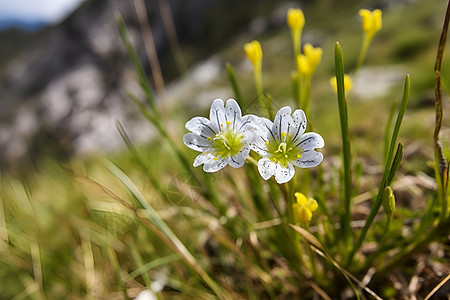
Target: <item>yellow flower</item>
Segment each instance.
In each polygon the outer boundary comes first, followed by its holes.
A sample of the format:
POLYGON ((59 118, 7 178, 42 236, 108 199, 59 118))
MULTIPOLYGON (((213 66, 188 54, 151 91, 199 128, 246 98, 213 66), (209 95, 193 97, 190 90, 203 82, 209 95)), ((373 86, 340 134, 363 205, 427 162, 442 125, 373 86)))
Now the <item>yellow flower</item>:
POLYGON ((302 193, 297 192, 294 194, 296 198, 296 203, 293 204, 293 208, 299 222, 301 223, 305 223, 310 221, 312 217, 312 214, 318 207, 317 201, 311 198, 306 198, 306 196, 302 193))
POLYGON ((323 50, 319 47, 314 48, 311 44, 308 43, 304 45, 303 49, 304 53, 308 59, 311 67, 315 70, 316 68, 319 64, 321 60, 323 50))
POLYGON ((305 21, 304 15, 301 9, 298 9, 290 8, 287 13, 287 24, 292 31, 296 33, 301 31, 304 27, 305 21))
POLYGON ((313 72, 311 72, 311 68, 308 60, 306 56, 302 54, 297 55, 297 59, 298 73, 304 75, 308 75, 313 72))
POLYGON ((259 42, 255 40, 253 40, 253 41, 244 45, 244 49, 249 60, 253 65, 255 69, 259 68, 261 66, 262 56, 262 51, 261 46, 259 42))
POLYGON ((307 76, 311 76, 315 71, 321 60, 322 54, 322 50, 320 47, 314 48, 311 44, 307 43, 306 45, 305 43, 303 50, 304 50, 304 54, 300 54, 297 56, 297 60, 298 72, 303 75, 307 76))
MULTIPOLYGON (((345 92, 346 92, 352 89, 352 81, 350 76, 346 74, 344 76, 344 88, 345 92)), ((334 92, 337 93, 337 80, 335 76, 331 78, 330 78, 329 82, 332 87, 334 92)))
POLYGON ((366 9, 359 9, 359 14, 362 18, 362 28, 365 33, 370 37, 373 37, 377 31, 378 32, 381 29, 382 25, 382 11, 378 9, 373 10, 375 11, 370 11, 366 9))

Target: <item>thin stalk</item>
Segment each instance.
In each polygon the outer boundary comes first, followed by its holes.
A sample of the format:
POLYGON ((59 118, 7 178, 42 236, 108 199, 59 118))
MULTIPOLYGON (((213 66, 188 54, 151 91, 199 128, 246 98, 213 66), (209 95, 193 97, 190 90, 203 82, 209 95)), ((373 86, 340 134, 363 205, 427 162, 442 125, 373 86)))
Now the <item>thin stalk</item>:
POLYGON ((441 82, 441 72, 442 62, 450 18, 450 2, 449 0, 447 7, 438 47, 435 66, 434 68, 435 74, 435 87, 436 109, 435 128, 433 137, 434 143, 435 169, 435 173, 438 197, 441 205, 440 223, 444 222, 448 215, 448 200, 446 199, 449 171, 449 166, 443 154, 441 145, 439 139, 439 135, 442 124, 443 116, 441 82))
POLYGON ((358 60, 353 72, 354 72, 355 75, 359 69, 362 65, 364 61, 370 44, 373 37, 374 36, 370 36, 365 33, 364 34, 361 49, 359 55, 358 60))
POLYGON ((142 33, 142 37, 144 42, 144 46, 146 51, 147 57, 149 61, 154 82, 158 94, 163 94, 165 89, 164 79, 163 78, 154 39, 147 12, 147 8, 144 0, 134 0, 134 4, 137 17, 139 21, 142 33))
POLYGON ((262 74, 261 67, 257 68, 255 66, 254 73, 254 78, 257 95, 259 102, 261 108, 265 108, 266 110, 267 116, 271 119, 272 119, 270 107, 270 104, 268 103, 268 99, 266 99, 263 88, 262 81, 262 74))
MULTIPOLYGON (((297 59, 300 54, 301 50, 301 45, 302 31, 300 31, 300 34, 297 34, 292 31, 291 30, 291 35, 293 43, 294 55, 294 59, 296 67, 296 70, 299 70, 298 59, 297 59)), ((302 81, 301 76, 298 72, 297 74, 296 85, 295 91, 296 91, 294 99, 298 100, 297 101, 297 105, 301 108, 302 107, 301 102, 303 85, 302 81)))
POLYGON ((291 80, 292 88, 293 98, 295 101, 295 105, 296 105, 300 108, 301 91, 300 86, 300 76, 297 71, 292 71, 291 74, 291 80))
POLYGON ((300 29, 300 34, 297 33, 291 30, 291 36, 293 44, 294 56, 294 60, 297 61, 297 57, 300 53, 301 41, 302 36, 302 32, 300 29))
POLYGON ((152 114, 153 118, 157 121, 161 119, 160 115, 155 103, 155 99, 153 96, 152 89, 149 82, 146 74, 144 70, 137 54, 131 42, 123 20, 120 14, 116 14, 116 20, 120 34, 127 50, 129 56, 134 68, 138 78, 138 81, 141 87, 148 104, 152 110, 152 114))
POLYGON ((393 170, 398 168, 398 157, 402 152, 402 148, 401 143, 398 147, 396 156, 393 161, 393 154, 397 140, 398 135, 401 125, 406 109, 409 97, 410 83, 410 76, 406 75, 402 99, 393 132, 387 157, 383 175, 378 194, 376 199, 367 218, 366 222, 348 258, 347 265, 350 265, 353 259, 355 253, 359 250, 372 223, 381 206, 384 189, 388 184, 388 179, 392 180, 394 174, 393 170))
POLYGON ((300 108, 304 111, 307 118, 308 120, 309 118, 310 111, 309 106, 310 87, 311 83, 311 76, 306 76, 303 78, 303 82, 302 87, 300 91, 301 93, 300 104, 300 108))
POLYGON ((385 162, 387 159, 389 147, 390 137, 391 139, 390 131, 391 133, 391 128, 395 113, 397 105, 395 102, 393 103, 392 103, 388 119, 385 131, 385 137, 384 135, 385 143, 384 152, 385 162))
POLYGON ((337 92, 339 111, 341 128, 341 132, 343 151, 343 161, 344 181, 343 212, 341 218, 341 225, 343 238, 346 245, 349 238, 350 232, 351 206, 351 163, 350 140, 348 125, 348 119, 347 104, 345 96, 344 81, 344 67, 342 50, 340 45, 337 41, 335 48, 335 61, 337 84, 337 92))
POLYGON ((225 65, 228 77, 229 80, 233 90, 235 97, 235 99, 242 108, 243 106, 243 99, 242 94, 237 81, 234 70, 230 62, 226 62, 225 65))
POLYGON ((187 65, 180 45, 177 36, 174 19, 170 5, 169 0, 158 0, 158 4, 160 11, 166 35, 168 39, 169 45, 172 51, 174 59, 180 73, 184 73, 187 69, 187 65))
POLYGON ((140 110, 143 115, 155 126, 161 136, 169 143, 170 147, 175 153, 176 156, 179 160, 186 171, 191 174, 193 179, 197 184, 201 185, 201 181, 194 174, 192 165, 187 159, 184 154, 170 136, 165 128, 145 106, 132 94, 128 92, 128 95, 136 104, 140 110))

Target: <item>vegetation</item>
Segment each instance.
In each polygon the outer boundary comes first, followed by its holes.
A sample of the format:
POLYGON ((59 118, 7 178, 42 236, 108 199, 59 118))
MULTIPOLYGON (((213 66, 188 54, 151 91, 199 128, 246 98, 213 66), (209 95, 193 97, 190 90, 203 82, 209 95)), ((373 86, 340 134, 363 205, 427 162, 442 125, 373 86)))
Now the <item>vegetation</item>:
POLYGON ((163 109, 157 101, 121 18, 117 16, 118 27, 135 71, 136 79, 142 90, 142 97, 128 93, 157 135, 148 145, 135 145, 122 124, 116 125, 128 149, 113 154, 73 158, 61 165, 45 157, 29 175, 19 178, 3 172, 1 179, 0 204, 0 295, 7 299, 111 298, 128 299, 147 289, 160 299, 304 299, 323 298, 390 299, 448 293, 448 241, 450 230, 448 179, 448 161, 450 157, 449 122, 443 115, 448 102, 441 91, 448 87, 447 60, 443 60, 449 10, 439 39, 440 28, 426 22, 444 17, 436 14, 445 10, 439 1, 429 1, 422 10, 419 4, 385 12, 372 16, 372 11, 361 11, 363 36, 356 11, 344 6, 346 17, 335 17, 341 24, 336 33, 320 42, 321 48, 311 46, 301 47, 301 41, 320 40, 307 25, 323 8, 318 4, 303 13, 307 23, 302 24, 299 10, 289 11, 288 24, 281 31, 264 33, 251 51, 240 41, 222 51, 221 56, 231 56, 220 82, 210 82, 211 87, 229 85, 229 95, 216 95, 236 99, 245 115, 251 113, 272 120, 283 105, 304 109, 308 120, 308 130, 320 133, 326 146, 318 150, 325 157, 320 165, 306 169, 297 168, 294 177, 281 185, 274 177, 264 181, 258 160, 262 157, 253 150, 241 168, 226 167, 214 174, 192 166, 196 153, 183 145, 183 124, 194 116, 208 114, 194 101, 163 109), (370 89, 371 82, 392 74, 389 64, 401 64, 402 76, 394 75, 394 89, 370 89), (416 22, 423 22, 435 30, 425 36, 416 22), (401 15, 412 13, 415 24, 405 24, 401 15), (435 106, 425 100, 433 90, 435 78, 435 106), (246 54, 250 62, 239 64, 246 54), (384 66, 373 72, 375 64, 384 66))

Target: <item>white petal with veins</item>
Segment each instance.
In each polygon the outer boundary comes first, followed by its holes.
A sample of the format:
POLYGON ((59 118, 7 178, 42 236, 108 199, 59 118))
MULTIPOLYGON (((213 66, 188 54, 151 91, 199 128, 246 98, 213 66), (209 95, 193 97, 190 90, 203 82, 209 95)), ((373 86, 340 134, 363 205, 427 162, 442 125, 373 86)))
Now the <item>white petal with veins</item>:
POLYGON ((193 150, 197 151, 202 152, 212 147, 212 142, 200 136, 193 133, 188 133, 183 136, 183 141, 185 145, 193 150))
POLYGON ((290 163, 287 164, 287 167, 284 166, 278 163, 277 165, 276 163, 275 174, 275 178, 278 184, 279 183, 280 184, 285 183, 291 180, 293 177, 295 173, 295 171, 294 166, 290 163))
POLYGON ((301 157, 294 161, 293 162, 294 165, 301 168, 307 168, 314 167, 320 164, 323 160, 323 154, 319 152, 312 150, 308 150, 304 152, 303 152, 301 157))
POLYGON ((324 141, 322 137, 318 134, 313 132, 310 132, 303 135, 302 136, 295 145, 297 145, 303 149, 306 150, 317 148, 321 148, 324 147, 324 141))
POLYGON ((275 174, 275 169, 277 164, 273 161, 266 157, 262 158, 258 161, 258 169, 261 175, 264 180, 267 180, 275 174))

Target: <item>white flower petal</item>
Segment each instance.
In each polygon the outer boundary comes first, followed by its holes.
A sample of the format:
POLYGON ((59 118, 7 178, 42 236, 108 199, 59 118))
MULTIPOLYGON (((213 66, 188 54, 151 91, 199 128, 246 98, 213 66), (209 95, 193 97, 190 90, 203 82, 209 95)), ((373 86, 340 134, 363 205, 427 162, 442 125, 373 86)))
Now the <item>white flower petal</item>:
POLYGON ((306 118, 306 114, 302 111, 304 110, 296 109, 292 115, 292 123, 289 129, 289 134, 293 135, 292 136, 292 139, 294 143, 298 141, 304 132, 305 132, 307 123, 306 118))
POLYGON ((213 136, 219 132, 215 132, 211 126, 211 122, 206 118, 202 117, 194 117, 185 124, 185 128, 197 135, 203 135, 207 137, 209 136, 213 136))
POLYGON ((185 145, 193 150, 201 152, 209 149, 212 148, 212 142, 200 136, 193 133, 188 133, 183 136, 183 141, 185 145))
POLYGON ((291 180, 293 177, 295 173, 295 171, 294 166, 290 163, 288 162, 286 167, 278 163, 277 165, 276 163, 275 175, 276 182, 280 184, 285 183, 291 180))
POLYGON ((215 157, 211 154, 200 153, 197 157, 196 157, 194 161, 193 166, 196 167, 200 166, 202 164, 207 164, 212 162, 214 158, 215 157))
POLYGON ((226 113, 226 121, 230 122, 230 124, 231 128, 236 129, 236 126, 240 123, 239 120, 241 119, 242 115, 241 110, 237 102, 233 99, 228 99, 226 103, 225 111, 226 113))
POLYGON ((251 150, 255 151, 255 152, 264 157, 265 155, 266 157, 268 153, 268 149, 266 144, 265 143, 265 142, 267 139, 261 136, 260 135, 259 140, 255 140, 257 141, 250 144, 250 146, 251 150))
POLYGON ((203 168, 204 171, 210 173, 218 171, 223 168, 227 165, 230 159, 231 158, 228 157, 224 158, 220 158, 217 160, 207 161, 209 162, 204 163, 203 168))
POLYGON ((261 126, 259 119, 259 118, 253 115, 246 115, 237 122, 237 124, 241 124, 236 127, 239 133, 244 134, 244 142, 249 143, 253 143, 257 139, 261 126))
POLYGON ((251 140, 248 140, 250 144, 251 149, 256 152, 262 156, 267 156, 267 153, 268 149, 266 144, 269 140, 269 136, 271 136, 271 129, 272 123, 268 120, 264 118, 257 118, 259 119, 255 123, 257 127, 256 127, 254 132, 251 137, 251 140))
POLYGON ((225 126, 226 122, 226 113, 223 100, 221 99, 215 99, 212 104, 211 106, 210 113, 210 120, 214 130, 218 132, 222 131, 223 126, 225 126))
POLYGON ((242 166, 243 166, 244 163, 250 152, 250 147, 247 145, 243 147, 243 149, 236 155, 231 157, 229 163, 230 166, 234 168, 238 168, 242 166))
POLYGON ((306 150, 301 154, 302 156, 293 162, 294 165, 301 168, 307 168, 314 167, 320 164, 323 160, 323 154, 319 152, 312 150, 306 150))
POLYGON ((260 124, 260 125, 257 131, 257 135, 258 135, 264 139, 264 143, 267 141, 276 139, 272 132, 273 123, 269 120, 265 118, 261 117, 260 116, 258 124, 260 124))
POLYGON ((261 175, 264 180, 267 180, 275 174, 276 163, 268 158, 266 157, 262 158, 258 161, 258 169, 261 175))
POLYGON ((324 147, 324 141, 322 137, 318 134, 313 132, 308 132, 300 137, 295 145, 295 147, 299 147, 303 150, 308 150, 316 148, 320 148, 324 147))
POLYGON ((276 114, 272 128, 272 132, 275 138, 275 140, 280 141, 282 140, 282 132, 287 133, 290 125, 292 122, 291 112, 291 108, 289 106, 285 106, 280 109, 276 114))

